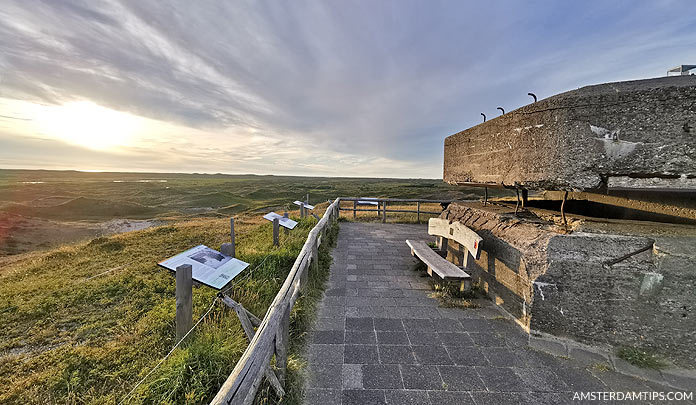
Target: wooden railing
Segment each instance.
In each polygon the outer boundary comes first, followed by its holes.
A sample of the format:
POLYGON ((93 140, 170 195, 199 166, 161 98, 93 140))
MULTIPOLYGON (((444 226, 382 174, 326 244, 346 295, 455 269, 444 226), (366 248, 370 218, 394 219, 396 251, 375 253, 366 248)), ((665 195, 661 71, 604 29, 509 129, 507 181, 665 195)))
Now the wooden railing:
POLYGON ((454 201, 452 200, 435 200, 413 199, 401 199, 379 198, 370 199, 366 198, 346 197, 340 197, 340 201, 352 201, 353 203, 352 207, 341 207, 339 202, 339 211, 353 211, 353 218, 356 218, 356 212, 375 212, 377 215, 382 217, 382 222, 386 222, 388 212, 397 213, 413 213, 417 214, 417 221, 420 222, 420 214, 439 215, 442 210, 437 212, 421 210, 421 203, 432 204, 448 204, 454 201), (404 203, 416 203, 416 210, 396 209, 388 209, 388 204, 398 203, 400 206, 404 203), (376 208, 358 208, 361 202, 377 202, 376 208))
POLYGON ((210 404, 251 404, 265 374, 272 373, 271 379, 279 381, 283 387, 286 374, 290 313, 301 291, 306 285, 308 278, 308 271, 316 271, 318 267, 318 249, 322 239, 333 223, 338 220, 340 199, 338 197, 327 209, 324 215, 310 232, 286 279, 257 329, 248 347, 210 404), (270 362, 272 355, 276 356, 276 370, 271 369, 270 362))
POLYGON ((252 404, 263 377, 267 376, 275 390, 282 396, 287 368, 287 359, 290 313, 301 291, 305 288, 308 278, 308 271, 318 271, 318 249, 322 239, 333 223, 337 221, 341 211, 369 211, 382 213, 382 220, 386 221, 386 212, 404 212, 435 215, 441 212, 420 211, 420 203, 437 203, 444 204, 451 203, 452 200, 384 199, 370 199, 379 203, 376 209, 357 209, 357 202, 368 199, 349 197, 339 197, 330 204, 323 216, 309 234, 284 283, 254 334, 252 327, 248 334, 253 334, 253 338, 232 372, 210 404, 215 405, 225 404, 244 405, 252 404), (417 203, 417 210, 387 210, 388 203, 409 203, 417 203), (341 201, 353 201, 353 209, 340 207, 341 201), (271 367, 270 362, 273 355, 275 355, 275 370, 271 367))

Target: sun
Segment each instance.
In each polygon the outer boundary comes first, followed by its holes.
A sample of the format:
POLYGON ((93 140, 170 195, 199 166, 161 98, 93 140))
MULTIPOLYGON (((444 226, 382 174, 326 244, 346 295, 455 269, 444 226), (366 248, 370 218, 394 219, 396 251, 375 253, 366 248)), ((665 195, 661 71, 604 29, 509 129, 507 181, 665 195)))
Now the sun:
POLYGON ((142 127, 141 119, 136 116, 106 108, 89 101, 77 101, 58 106, 52 106, 44 107, 37 118, 41 131, 50 136, 60 140, 91 149, 100 150, 112 149, 131 144, 135 137, 142 127))

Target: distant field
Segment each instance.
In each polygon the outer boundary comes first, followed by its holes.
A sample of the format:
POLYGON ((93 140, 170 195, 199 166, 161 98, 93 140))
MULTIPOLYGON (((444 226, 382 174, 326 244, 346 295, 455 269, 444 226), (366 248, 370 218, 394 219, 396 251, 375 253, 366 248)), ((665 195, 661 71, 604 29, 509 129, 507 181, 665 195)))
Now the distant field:
POLYGON ((451 199, 469 199, 482 197, 482 189, 449 186, 440 180, 404 179, 289 177, 244 175, 173 174, 147 173, 97 173, 66 171, 22 170, 0 170, 0 256, 11 255, 130 230, 143 229, 153 225, 200 217, 224 217, 264 210, 297 208, 290 203, 310 193, 310 203, 324 202, 339 196, 451 199))

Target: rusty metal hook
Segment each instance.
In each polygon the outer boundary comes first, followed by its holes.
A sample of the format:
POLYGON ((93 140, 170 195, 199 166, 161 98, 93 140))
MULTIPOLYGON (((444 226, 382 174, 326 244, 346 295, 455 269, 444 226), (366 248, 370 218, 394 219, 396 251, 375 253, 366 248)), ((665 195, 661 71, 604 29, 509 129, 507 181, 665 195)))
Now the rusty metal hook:
POLYGON ((533 93, 529 92, 531 93, 528 93, 528 95, 534 98, 534 102, 537 102, 537 96, 533 93))
POLYGON ((497 109, 501 110, 503 116, 505 113, 505 112, 503 108, 501 107, 497 107, 497 109))
POLYGON ((480 114, 483 116, 483 122, 486 122, 486 115, 483 113, 480 114))
POLYGON ((515 188, 516 192, 517 201, 515 209, 515 215, 519 214, 518 213, 519 208, 520 204, 520 199, 519 188, 515 188))
POLYGON ((562 202, 561 207, 561 212, 562 218, 564 225, 566 233, 568 228, 567 219, 565 213, 565 204, 567 200, 568 195, 568 191, 565 191, 562 202))

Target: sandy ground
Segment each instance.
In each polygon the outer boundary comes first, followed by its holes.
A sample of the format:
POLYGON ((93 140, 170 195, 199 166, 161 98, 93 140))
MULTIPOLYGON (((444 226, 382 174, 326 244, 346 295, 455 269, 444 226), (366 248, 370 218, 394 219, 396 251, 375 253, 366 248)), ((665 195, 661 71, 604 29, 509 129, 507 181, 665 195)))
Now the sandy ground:
POLYGON ((107 235, 139 230, 162 224, 163 221, 147 220, 116 219, 103 222, 77 221, 56 221, 11 214, 0 213, 0 256, 7 256, 51 248, 65 244, 107 235))

